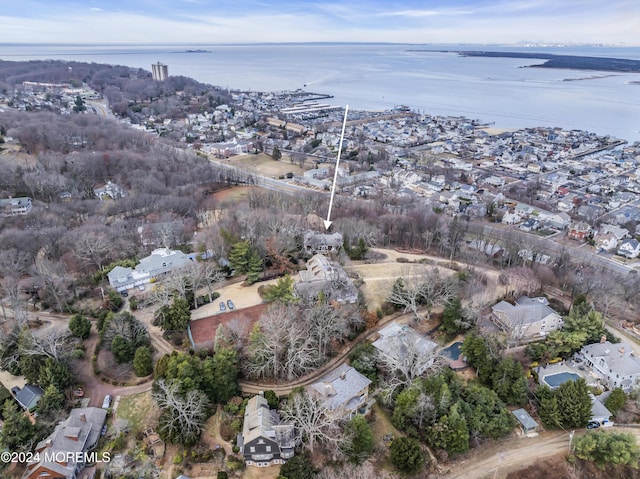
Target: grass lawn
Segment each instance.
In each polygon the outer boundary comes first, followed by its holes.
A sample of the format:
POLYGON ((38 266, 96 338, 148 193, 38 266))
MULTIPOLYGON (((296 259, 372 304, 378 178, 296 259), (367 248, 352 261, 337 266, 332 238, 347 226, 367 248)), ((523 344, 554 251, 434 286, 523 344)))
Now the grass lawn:
POLYGON ((375 419, 370 424, 374 439, 374 442, 377 450, 382 450, 386 451, 383 457, 379 456, 375 458, 378 466, 379 467, 387 471, 395 471, 395 468, 391 462, 388 451, 389 451, 388 447, 384 442, 385 435, 391 435, 395 438, 406 436, 394 427, 385 411, 376 403, 372 407, 372 411, 375 419))
POLYGON ((296 175, 300 175, 305 171, 313 167, 313 162, 307 161, 304 168, 300 168, 297 162, 291 162, 288 156, 285 153, 280 161, 275 161, 268 155, 261 153, 256 155, 252 154, 236 156, 229 159, 228 162, 251 170, 255 169, 257 173, 267 176, 274 176, 277 178, 290 172, 296 175))
POLYGON ((127 420, 132 436, 134 436, 139 432, 144 430, 148 427, 156 427, 159 414, 159 410, 151 397, 151 392, 147 391, 136 395, 126 396, 121 396, 115 417, 127 420))

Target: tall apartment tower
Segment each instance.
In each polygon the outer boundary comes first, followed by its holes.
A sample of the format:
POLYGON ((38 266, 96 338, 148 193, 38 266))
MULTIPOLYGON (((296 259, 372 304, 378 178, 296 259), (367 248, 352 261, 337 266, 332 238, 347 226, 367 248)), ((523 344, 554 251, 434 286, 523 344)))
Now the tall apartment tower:
POLYGON ((156 64, 152 64, 152 74, 153 80, 160 81, 166 80, 168 77, 168 66, 158 62, 156 64))

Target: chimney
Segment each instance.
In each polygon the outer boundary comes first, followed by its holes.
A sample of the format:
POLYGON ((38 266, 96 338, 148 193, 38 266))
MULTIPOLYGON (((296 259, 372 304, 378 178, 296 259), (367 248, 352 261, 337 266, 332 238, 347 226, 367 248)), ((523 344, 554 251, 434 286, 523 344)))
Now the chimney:
POLYGON ((52 444, 52 440, 51 439, 47 439, 45 443, 45 447, 47 448, 51 448, 52 444))
POLYGON ((623 355, 625 351, 625 348, 624 347, 620 347, 619 350, 618 349, 620 355, 623 355))
POLYGON ((342 380, 346 380, 346 371, 344 371, 340 373, 340 379, 342 380))
POLYGON ((606 335, 602 335, 601 339, 600 340, 600 344, 606 344, 604 343, 608 340, 607 339, 606 335))
POLYGON ((84 413, 81 413, 79 416, 80 421, 86 423, 87 421, 86 422, 86 417, 84 413))

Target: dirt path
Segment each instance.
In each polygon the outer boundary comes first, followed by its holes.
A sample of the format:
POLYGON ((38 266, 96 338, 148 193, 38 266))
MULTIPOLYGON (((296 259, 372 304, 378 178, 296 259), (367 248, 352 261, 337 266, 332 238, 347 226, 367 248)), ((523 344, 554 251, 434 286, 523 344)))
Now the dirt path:
MULTIPOLYGON (((569 432, 544 432, 540 436, 533 438, 522 437, 521 439, 506 438, 487 448, 483 447, 472 453, 469 457, 458 462, 453 467, 444 477, 448 479, 483 479, 487 478, 504 479, 508 473, 519 470, 541 459, 553 456, 563 452, 569 453, 569 432)), ((610 428, 618 432, 630 432, 640 440, 640 429, 622 428, 610 428)), ((575 436, 584 435, 586 430, 575 430, 575 436)))

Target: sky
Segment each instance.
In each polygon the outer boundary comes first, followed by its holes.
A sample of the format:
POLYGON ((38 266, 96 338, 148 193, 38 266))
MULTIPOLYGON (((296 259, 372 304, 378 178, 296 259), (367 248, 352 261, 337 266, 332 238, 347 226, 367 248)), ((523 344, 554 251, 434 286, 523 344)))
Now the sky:
POLYGON ((292 42, 359 42, 511 44, 521 42, 548 43, 596 43, 640 45, 640 0, 328 0, 0 0, 0 43, 170 43, 203 44, 292 42))

